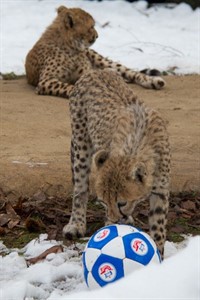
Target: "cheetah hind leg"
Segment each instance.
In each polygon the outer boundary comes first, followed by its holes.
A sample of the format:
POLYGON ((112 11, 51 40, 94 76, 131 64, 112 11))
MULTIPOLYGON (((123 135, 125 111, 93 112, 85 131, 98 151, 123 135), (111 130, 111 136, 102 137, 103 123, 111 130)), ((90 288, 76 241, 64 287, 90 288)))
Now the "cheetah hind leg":
POLYGON ((147 68, 148 69, 144 69, 139 72, 145 74, 147 75, 150 76, 161 76, 161 72, 159 70, 155 69, 151 69, 147 68))
MULTIPOLYGON (((133 73, 133 77, 135 79, 131 79, 134 80, 132 81, 148 89, 152 89, 159 90, 166 86, 166 84, 164 80, 160 77, 155 76, 149 76, 144 74, 140 72, 129 72, 132 73, 133 73)), ((130 74, 130 79, 131 77, 132 74, 130 74)))

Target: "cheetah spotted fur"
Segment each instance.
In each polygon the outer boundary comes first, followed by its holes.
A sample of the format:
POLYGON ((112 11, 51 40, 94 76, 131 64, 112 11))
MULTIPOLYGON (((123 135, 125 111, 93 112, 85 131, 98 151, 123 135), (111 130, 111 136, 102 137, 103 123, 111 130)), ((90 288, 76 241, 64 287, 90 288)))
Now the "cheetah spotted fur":
POLYGON ((25 66, 28 83, 36 87, 36 93, 43 95, 52 95, 67 98, 76 81, 86 72, 93 69, 105 69, 110 68, 123 77, 126 82, 136 83, 147 88, 160 89, 164 87, 165 83, 163 79, 159 77, 149 76, 142 73, 133 71, 120 64, 105 58, 93 50, 89 48, 95 41, 98 35, 94 27, 95 23, 91 15, 79 8, 67 8, 61 5, 57 10, 57 16, 51 25, 47 29, 29 52, 26 58, 25 66))
POLYGON ((86 232, 86 213, 89 191, 89 182, 93 182, 93 186, 98 199, 106 207, 106 224, 119 223, 133 223, 132 214, 136 205, 140 202, 148 199, 150 203, 149 220, 150 233, 157 245, 163 258, 164 244, 166 237, 166 228, 168 208, 170 169, 170 150, 168 134, 165 123, 158 112, 148 107, 136 97, 132 90, 119 75, 108 70, 98 70, 85 72, 76 83, 70 94, 70 106, 72 130, 71 151, 71 159, 74 188, 72 212, 69 222, 63 229, 64 235, 68 238, 84 236, 86 232))

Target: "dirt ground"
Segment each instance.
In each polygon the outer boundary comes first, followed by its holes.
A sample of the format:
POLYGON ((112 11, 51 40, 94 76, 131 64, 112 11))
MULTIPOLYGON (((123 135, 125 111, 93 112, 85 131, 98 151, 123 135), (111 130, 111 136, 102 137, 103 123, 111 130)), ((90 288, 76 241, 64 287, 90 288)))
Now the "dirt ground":
MULTIPOLYGON (((25 78, 13 80, 0 80, 0 94, 1 116, 0 127, 0 235, 8 247, 21 247, 41 232, 48 232, 50 238, 62 239, 62 227, 68 220, 70 215, 72 190, 69 152, 71 131, 70 127, 69 108, 67 100, 50 96, 39 96, 34 93, 34 88, 28 85, 25 78)), ((150 106, 159 110, 168 123, 172 152, 172 169, 171 192, 168 227, 168 240, 179 241, 183 239, 182 234, 200 234, 200 100, 200 76, 166 76, 167 87, 162 91, 146 90, 136 85, 132 85, 135 92, 150 106)), ((103 225, 104 212, 102 208, 97 205, 95 201, 90 201, 87 216, 89 235, 103 225)), ((134 216, 135 224, 148 232, 148 202, 138 208, 134 216)))
MULTIPOLYGON (((70 146, 70 138, 71 134, 68 102, 64 99, 51 96, 39 96, 34 93, 34 89, 26 83, 26 78, 14 80, 0 81, 1 99, 0 166, 0 188, 2 193, 11 199, 18 198, 18 196, 31 196, 41 190, 51 196, 67 197, 71 195, 72 190, 69 152, 70 146)), ((167 76, 165 79, 167 83, 167 87, 162 91, 147 90, 136 85, 132 85, 135 92, 150 106, 155 108, 160 111, 163 117, 167 119, 172 151, 172 175, 171 192, 196 191, 200 191, 200 76, 167 76)))

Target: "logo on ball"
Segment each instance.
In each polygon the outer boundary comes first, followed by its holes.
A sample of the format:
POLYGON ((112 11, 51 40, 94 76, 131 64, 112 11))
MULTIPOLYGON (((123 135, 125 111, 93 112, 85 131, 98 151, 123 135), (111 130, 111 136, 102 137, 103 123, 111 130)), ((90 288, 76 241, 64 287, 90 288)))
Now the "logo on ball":
POLYGON ((145 244, 144 240, 137 238, 135 240, 134 238, 131 242, 131 247, 133 251, 137 254, 142 256, 146 254, 148 251, 148 247, 146 243, 145 244))
POLYGON ((103 281, 109 282, 115 279, 116 275, 116 270, 114 266, 112 264, 108 263, 103 263, 105 264, 100 265, 98 272, 100 277, 103 281))
POLYGON ((104 240, 110 233, 110 230, 108 229, 104 229, 102 230, 101 230, 95 235, 94 240, 96 242, 104 240))

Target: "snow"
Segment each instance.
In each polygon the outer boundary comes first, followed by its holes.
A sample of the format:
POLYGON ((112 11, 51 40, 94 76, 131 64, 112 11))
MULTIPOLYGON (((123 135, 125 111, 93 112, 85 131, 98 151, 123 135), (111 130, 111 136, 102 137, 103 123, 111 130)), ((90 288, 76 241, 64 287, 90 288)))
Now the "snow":
MULTIPOLYGON (((160 70, 173 70, 178 74, 200 73, 200 8, 193 11, 187 4, 181 4, 172 8, 161 6, 148 9, 145 1, 130 3, 122 1, 105 1, 101 2, 91 1, 76 1, 45 0, 41 1, 33 0, 26 1, 18 0, 1 0, 1 64, 0 69, 1 73, 14 72, 18 74, 25 74, 24 64, 27 53, 56 15, 55 9, 59 6, 64 4, 70 7, 78 6, 86 10, 94 16, 99 37, 93 47, 97 51, 103 55, 137 70, 148 68, 156 68, 160 70)), ((159 266, 150 266, 131 274, 125 278, 104 288, 93 291, 88 290, 84 282, 81 262, 80 251, 84 249, 84 244, 78 244, 74 247, 64 247, 64 252, 50 254, 42 261, 27 268, 26 258, 35 257, 51 247, 63 243, 56 241, 49 241, 45 233, 29 243, 22 249, 7 249, 0 241, 0 253, 5 253, 5 256, 0 256, 0 297, 5 300, 38 299, 149 299, 200 300, 200 236, 186 238, 184 242, 178 245, 168 241, 165 245, 165 261, 159 266)))
MULTIPOLYGON (((72 290, 86 290, 85 284, 83 281, 83 273, 79 251, 75 250, 71 247, 65 248, 65 251, 57 254, 53 253, 49 254, 43 261, 31 265, 27 268, 26 259, 37 256, 53 246, 62 244, 63 243, 53 240, 47 240, 47 234, 41 234, 38 239, 35 239, 30 242, 22 249, 12 249, 10 250, 6 249, 4 245, 0 243, 0 252, 11 252, 5 256, 0 257, 0 294, 4 300, 10 300, 23 299, 26 297, 31 297, 41 299, 47 299, 50 295, 56 291, 62 294, 67 293, 72 290)), ((83 251, 84 245, 78 244, 79 249, 83 251)))
POLYGON ((56 8, 63 4, 69 7, 76 6, 86 10, 94 17, 99 37, 92 47, 101 54, 134 69, 139 70, 146 68, 156 68, 162 71, 171 70, 179 74, 200 73, 200 7, 193 11, 187 4, 183 3, 173 8, 167 8, 163 6, 158 6, 147 9, 147 3, 144 1, 130 3, 123 1, 81 1, 45 0, 41 1, 35 0, 1 0, 1 65, 0 69, 1 73, 14 72, 17 74, 25 74, 24 65, 26 55, 45 29, 52 21, 56 15, 56 8))
MULTIPOLYGON (((64 251, 60 253, 51 253, 42 261, 31 265, 27 268, 26 259, 36 256, 55 245, 61 245, 61 241, 47 240, 47 234, 41 234, 38 239, 33 240, 22 249, 12 249, 9 254, 0 257, 0 291, 1 299, 9 300, 34 299, 47 299, 51 300, 56 299, 113 299, 169 299, 174 300, 179 299, 196 300, 200 299, 200 236, 187 238, 183 243, 177 244, 167 241, 165 245, 165 260, 161 265, 153 264, 136 271, 130 274, 126 277, 112 284, 108 284, 106 287, 93 290, 87 288, 83 278, 83 272, 80 252, 84 250, 85 244, 77 244, 76 247, 64 247, 64 251)), ((0 242, 0 252, 10 251, 0 242)))

